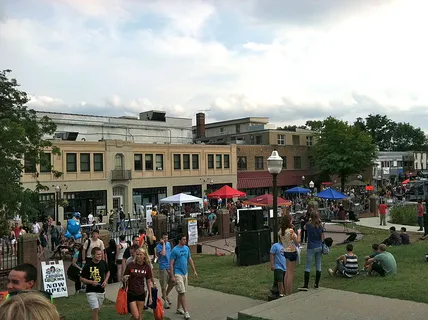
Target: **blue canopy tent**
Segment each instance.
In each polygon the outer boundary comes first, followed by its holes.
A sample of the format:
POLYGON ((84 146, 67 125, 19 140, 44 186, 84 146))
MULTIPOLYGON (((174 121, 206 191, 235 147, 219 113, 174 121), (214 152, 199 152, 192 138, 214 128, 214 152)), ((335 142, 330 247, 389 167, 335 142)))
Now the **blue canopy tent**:
POLYGON ((292 188, 285 191, 285 193, 291 194, 292 193, 309 193, 312 191, 310 190, 305 188, 299 187, 298 186, 293 188, 292 188))
POLYGON ((318 193, 317 196, 318 197, 323 199, 338 200, 345 199, 349 197, 331 188, 330 188, 318 193))

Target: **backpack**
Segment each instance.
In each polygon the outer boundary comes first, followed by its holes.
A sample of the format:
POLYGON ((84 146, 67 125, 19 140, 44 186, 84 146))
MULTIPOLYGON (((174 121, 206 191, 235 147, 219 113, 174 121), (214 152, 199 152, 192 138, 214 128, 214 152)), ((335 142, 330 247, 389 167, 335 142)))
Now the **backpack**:
POLYGON ((121 220, 125 219, 125 213, 122 211, 120 211, 119 216, 120 214, 120 218, 121 220))
POLYGON ((51 237, 54 238, 58 238, 59 236, 59 229, 58 231, 57 227, 52 226, 51 233, 51 237))

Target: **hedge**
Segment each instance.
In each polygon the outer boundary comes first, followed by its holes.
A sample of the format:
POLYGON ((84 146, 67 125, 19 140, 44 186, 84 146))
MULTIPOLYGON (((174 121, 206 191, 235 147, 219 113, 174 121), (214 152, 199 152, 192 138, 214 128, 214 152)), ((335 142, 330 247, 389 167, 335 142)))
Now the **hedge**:
POLYGON ((414 204, 410 204, 395 206, 390 209, 390 222, 395 224, 399 224, 417 226, 417 205, 416 203, 414 204))

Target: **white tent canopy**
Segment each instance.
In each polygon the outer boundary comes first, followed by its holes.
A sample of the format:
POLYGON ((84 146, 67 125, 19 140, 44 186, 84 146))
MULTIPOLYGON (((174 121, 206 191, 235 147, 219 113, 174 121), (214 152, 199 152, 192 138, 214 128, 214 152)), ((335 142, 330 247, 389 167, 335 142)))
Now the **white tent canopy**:
POLYGON ((168 197, 164 198, 160 200, 160 203, 164 203, 177 204, 182 205, 183 203, 187 203, 202 202, 202 199, 194 196, 182 193, 181 193, 168 197))

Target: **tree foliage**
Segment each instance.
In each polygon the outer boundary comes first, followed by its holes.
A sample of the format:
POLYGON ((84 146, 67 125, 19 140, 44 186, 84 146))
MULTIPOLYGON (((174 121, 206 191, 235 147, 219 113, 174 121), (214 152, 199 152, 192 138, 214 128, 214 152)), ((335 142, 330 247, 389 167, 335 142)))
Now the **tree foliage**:
MULTIPOLYGON (((38 200, 38 191, 46 188, 37 181, 38 173, 34 173, 36 185, 36 190, 24 189, 21 183, 21 177, 23 169, 23 162, 24 158, 35 165, 35 164, 47 162, 41 154, 43 154, 43 150, 52 146, 50 141, 44 140, 44 136, 48 134, 51 135, 55 132, 56 126, 49 117, 37 118, 35 111, 27 108, 26 105, 29 100, 27 94, 19 89, 19 85, 15 79, 8 77, 10 70, 5 70, 0 72, 0 177, 1 181, 0 188, 0 211, 2 211, 2 216, 10 217, 15 214, 27 214, 31 213, 35 206, 34 201, 37 195, 38 200)), ((55 177, 58 177, 62 174, 52 169, 55 177)), ((53 147, 53 154, 58 153, 58 149, 53 147)))
POLYGON ((351 175, 359 173, 373 165, 373 161, 376 156, 376 146, 373 142, 371 136, 366 132, 361 130, 360 126, 350 125, 346 122, 337 119, 329 116, 322 124, 319 130, 319 136, 314 147, 315 151, 315 157, 318 168, 322 171, 326 172, 331 175, 336 174, 341 178, 341 188, 343 191, 346 179, 351 175))

